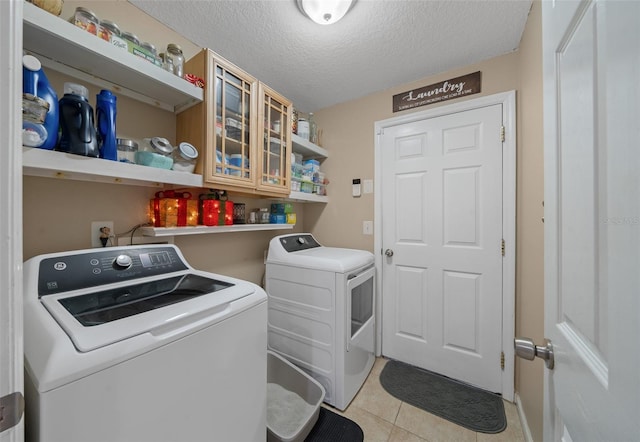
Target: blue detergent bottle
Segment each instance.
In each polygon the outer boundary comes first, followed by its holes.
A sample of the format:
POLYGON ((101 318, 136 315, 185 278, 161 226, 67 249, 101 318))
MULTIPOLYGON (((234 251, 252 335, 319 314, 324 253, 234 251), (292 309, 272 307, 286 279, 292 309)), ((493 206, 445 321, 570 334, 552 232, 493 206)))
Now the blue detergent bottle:
POLYGON ((99 149, 100 158, 117 161, 116 125, 116 105, 117 97, 111 91, 103 89, 96 97, 96 124, 100 142, 99 149))
POLYGON ((51 86, 42 68, 41 62, 35 57, 31 55, 23 55, 23 93, 28 93, 36 96, 48 102, 49 108, 43 125, 47 132, 46 139, 39 148, 51 150, 56 147, 58 139, 59 117, 59 106, 58 97, 55 91, 51 86))

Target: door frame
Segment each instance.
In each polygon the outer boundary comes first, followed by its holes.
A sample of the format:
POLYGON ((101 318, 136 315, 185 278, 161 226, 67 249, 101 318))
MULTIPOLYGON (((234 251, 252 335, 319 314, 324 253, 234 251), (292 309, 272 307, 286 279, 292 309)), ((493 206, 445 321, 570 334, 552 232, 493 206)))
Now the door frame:
MULTIPOLYGON (((0 20, 3 38, 0 42, 0 52, 4 65, 0 72, 0 81, 3 86, 0 90, 0 134, 3 147, 0 151, 0 205, 3 209, 0 216, 0 337, 0 397, 16 392, 24 394, 23 385, 23 370, 22 269, 22 203, 21 92, 22 36, 23 2, 19 0, 0 1, 0 20)), ((8 442, 24 440, 24 414, 20 423, 0 433, 0 441, 8 442)))
POLYGON ((382 346, 382 308, 381 304, 383 281, 382 268, 383 264, 382 247, 382 216, 385 205, 381 199, 382 187, 381 135, 386 128, 498 104, 503 105, 503 124, 505 131, 503 146, 503 174, 502 187, 503 209, 503 237, 505 241, 505 253, 503 261, 503 275, 502 279, 503 295, 502 335, 504 358, 504 367, 502 381, 502 395, 504 399, 514 402, 514 366, 515 368, 513 341, 515 334, 515 284, 516 242, 516 91, 512 90, 443 106, 375 122, 374 130, 375 137, 374 206, 374 250, 376 271, 379 276, 376 280, 377 301, 376 306, 376 355, 380 357, 382 346))

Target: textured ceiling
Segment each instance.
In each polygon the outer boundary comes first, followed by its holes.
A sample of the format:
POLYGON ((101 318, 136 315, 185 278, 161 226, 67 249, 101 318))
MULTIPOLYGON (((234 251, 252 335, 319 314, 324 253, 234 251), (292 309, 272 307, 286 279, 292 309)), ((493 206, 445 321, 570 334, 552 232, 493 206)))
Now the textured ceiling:
POLYGON ((317 25, 301 14, 293 0, 128 0, 133 4, 201 47, 210 48, 292 100, 297 108, 306 112, 314 111, 438 73, 514 51, 518 48, 532 0, 359 0, 348 14, 338 23, 327 26, 317 25))

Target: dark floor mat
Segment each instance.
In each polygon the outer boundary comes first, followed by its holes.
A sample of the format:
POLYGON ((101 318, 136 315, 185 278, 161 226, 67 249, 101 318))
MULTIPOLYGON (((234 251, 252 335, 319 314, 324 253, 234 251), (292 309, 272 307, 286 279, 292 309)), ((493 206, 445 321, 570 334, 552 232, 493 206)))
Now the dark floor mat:
POLYGON ((321 406, 317 422, 305 440, 305 442, 362 442, 364 438, 362 429, 354 422, 321 406))
POLYGON ((489 433, 498 433, 504 430, 507 425, 503 402, 500 396, 440 375, 397 361, 388 361, 380 376, 380 381, 385 390, 395 397, 403 401, 476 432, 489 433))

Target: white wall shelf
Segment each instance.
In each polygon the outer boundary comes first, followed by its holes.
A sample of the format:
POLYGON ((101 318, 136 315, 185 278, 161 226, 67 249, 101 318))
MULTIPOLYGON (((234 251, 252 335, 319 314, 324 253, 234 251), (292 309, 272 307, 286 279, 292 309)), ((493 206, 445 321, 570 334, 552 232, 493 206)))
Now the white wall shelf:
POLYGON ((144 227, 140 230, 144 236, 160 237, 184 235, 205 234, 256 231, 285 230, 293 229, 294 224, 234 224, 236 225, 214 226, 198 226, 176 227, 167 228, 165 227, 144 227))
MULTIPOLYGON (((292 133, 292 152, 301 154, 304 159, 316 159, 322 161, 330 155, 327 150, 297 135, 292 133)), ((328 196, 321 196, 316 194, 292 191, 287 199, 296 202, 323 203, 328 203, 329 201, 328 196)))
POLYGON ((23 49, 36 55, 44 66, 98 86, 172 112, 178 112, 203 101, 203 90, 147 61, 122 49, 116 47, 96 36, 27 2, 24 2, 23 37, 23 49))
POLYGON ((329 200, 327 196, 324 196, 311 193, 292 191, 287 199, 296 202, 301 202, 324 203, 328 203, 329 200))
POLYGON ((168 170, 89 157, 35 148, 23 147, 23 175, 117 184, 124 184, 151 187, 162 187, 166 184, 187 187, 203 187, 202 176, 198 174, 168 170))
POLYGON ((310 142, 310 141, 292 133, 292 142, 293 146, 292 148, 293 152, 302 154, 305 159, 323 159, 328 158, 329 154, 327 150, 310 142))

